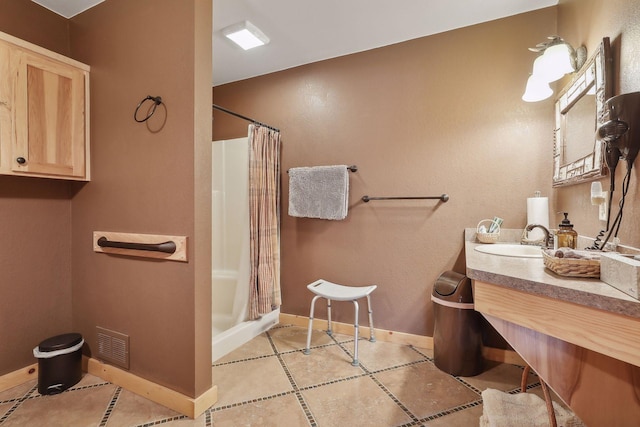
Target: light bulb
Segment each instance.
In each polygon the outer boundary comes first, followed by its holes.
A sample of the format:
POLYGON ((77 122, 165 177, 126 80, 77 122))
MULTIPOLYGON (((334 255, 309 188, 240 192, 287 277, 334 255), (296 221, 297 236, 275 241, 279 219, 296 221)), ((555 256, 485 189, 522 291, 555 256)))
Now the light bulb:
POLYGON ((551 96, 553 92, 548 83, 538 78, 534 75, 531 75, 528 79, 525 91, 521 99, 526 102, 537 102, 546 99, 551 96))
POLYGON ((571 50, 570 46, 564 43, 551 46, 544 50, 544 54, 534 62, 534 75, 538 75, 549 83, 557 80, 561 78, 566 74, 574 72, 573 66, 571 64, 571 50))

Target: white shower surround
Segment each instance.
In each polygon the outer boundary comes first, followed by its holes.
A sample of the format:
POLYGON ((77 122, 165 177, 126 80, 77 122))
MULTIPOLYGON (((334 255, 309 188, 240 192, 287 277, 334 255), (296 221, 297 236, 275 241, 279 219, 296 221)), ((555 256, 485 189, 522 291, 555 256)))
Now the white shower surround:
POLYGON ((248 137, 213 142, 212 231, 212 362, 217 360, 278 323, 279 309, 273 311, 254 321, 246 321, 249 296, 249 286, 238 286, 238 282, 248 284, 250 275, 249 250, 249 228, 248 137))

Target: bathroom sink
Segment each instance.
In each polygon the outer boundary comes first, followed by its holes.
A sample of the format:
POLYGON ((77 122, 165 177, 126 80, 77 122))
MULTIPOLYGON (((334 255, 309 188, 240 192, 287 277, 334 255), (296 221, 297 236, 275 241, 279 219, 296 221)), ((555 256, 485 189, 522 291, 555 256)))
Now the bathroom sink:
POLYGON ((542 258, 542 252, 540 246, 532 246, 516 244, 487 244, 483 245, 475 246, 475 250, 481 252, 489 254, 514 257, 535 258, 542 258))

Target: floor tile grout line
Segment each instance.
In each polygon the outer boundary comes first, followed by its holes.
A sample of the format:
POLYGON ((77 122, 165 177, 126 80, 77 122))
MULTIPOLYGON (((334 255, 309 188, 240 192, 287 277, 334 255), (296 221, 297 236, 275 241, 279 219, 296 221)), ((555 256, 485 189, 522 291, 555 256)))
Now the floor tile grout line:
POLYGON ((381 381, 376 378, 374 374, 369 374, 369 376, 380 389, 387 394, 387 396, 391 398, 397 406, 414 421, 418 421, 418 417, 414 414, 401 402, 399 398, 394 395, 381 381))
MULTIPOLYGON (((335 334, 330 335, 326 334, 331 338, 333 342, 328 344, 323 344, 314 346, 310 346, 310 350, 330 347, 336 345, 340 346, 350 357, 353 357, 350 351, 346 349, 347 348, 340 344, 346 344, 354 342, 354 337, 349 337, 342 340, 335 338, 335 334)), ((277 354, 273 354, 256 356, 219 363, 213 363, 211 367, 217 367, 242 362, 261 359, 262 358, 267 358, 275 356, 277 354)), ((422 356, 427 360, 432 362, 434 360, 429 356, 422 352, 417 348, 412 345, 408 345, 408 347, 422 356)), ((295 349, 283 351, 279 351, 272 346, 273 350, 280 354, 289 354, 302 351, 302 349, 295 349)), ((275 326, 270 330, 277 329, 286 329, 295 327, 295 325, 281 325, 279 326, 275 326)), ((326 330, 318 329, 313 330, 326 333, 326 330)), ((359 337, 359 340, 367 340, 367 337, 359 337)))
MULTIPOLYGON (((416 350, 417 353, 423 355, 425 359, 410 362, 377 370, 370 370, 365 366, 359 365, 363 373, 346 378, 333 380, 325 383, 302 387, 298 386, 282 355, 293 354, 303 351, 299 349, 290 350, 279 352, 276 346, 277 339, 266 333, 274 354, 254 358, 242 359, 246 361, 260 359, 266 357, 276 356, 291 384, 294 390, 223 407, 214 409, 210 408, 206 410, 206 427, 213 427, 212 414, 220 410, 294 394, 303 410, 311 427, 317 427, 317 423, 309 407, 304 399, 302 392, 308 390, 340 382, 348 381, 368 376, 398 405, 404 405, 377 379, 376 374, 409 366, 427 363, 433 363, 432 359, 416 350)), ((431 414, 424 418, 419 419, 400 406, 403 411, 412 418, 412 421, 396 427, 407 427, 419 425, 428 421, 441 418, 482 404, 482 399, 480 399, 431 414)), ((156 420, 137 425, 134 427, 148 427, 186 419, 184 415, 175 416, 156 420)), ((37 387, 33 387, 26 395, 19 399, 12 399, 1 403, 9 403, 17 401, 21 404, 28 400, 47 397, 34 392, 37 387)), ((354 340, 339 342, 332 338, 336 342, 313 347, 316 348, 329 347, 337 345, 350 356, 348 343, 354 340)), ((65 390, 66 393, 101 387, 112 383, 105 382, 103 383, 91 384, 65 390)), ((471 384, 467 383, 464 378, 449 375, 478 394, 479 390, 471 384)), ((113 406, 109 409, 113 412, 122 399, 119 399, 122 389, 116 386, 118 395, 114 400, 112 396, 113 406)), ((533 389, 540 386, 539 382, 527 384, 526 390, 533 389)), ((520 393, 520 386, 510 391, 504 389, 504 393, 515 394, 520 393)), ((7 421, 8 416, 0 418, 0 425, 7 421)), ((104 426, 108 424, 111 412, 104 423, 99 426, 104 426)), ((13 412, 17 411, 20 405, 14 405, 13 412)))
MULTIPOLYGON (((396 366, 392 368, 389 367, 378 370, 370 370, 366 367, 366 363, 363 367, 362 362, 360 365, 365 372, 383 392, 385 392, 404 413, 410 417, 413 423, 418 422, 418 417, 414 414, 401 402, 399 398, 392 393, 376 376, 376 373, 385 372, 391 370, 414 365, 418 363, 429 363, 428 356, 424 355, 427 360, 422 360, 411 362, 396 366)), ((347 349, 343 346, 339 344, 342 349, 352 357, 347 349)))
MULTIPOLYGON (((423 422, 432 420, 438 418, 473 407, 477 406, 483 403, 483 398, 470 402, 451 408, 445 410, 421 419, 420 418, 419 422, 423 422)), ((457 380, 481 396, 481 391, 471 384, 467 382, 460 377, 452 376, 457 380)), ((510 390, 504 390, 503 392, 510 394, 517 394, 521 392, 521 387, 519 386, 515 388, 510 390)), ((539 382, 527 384, 526 389, 529 390, 540 386, 539 382)))
POLYGON ((311 427, 316 427, 317 423, 311 411, 309 406, 301 392, 296 382, 276 346, 271 336, 267 330, 266 335, 271 346, 276 355, 278 360, 290 383, 293 388, 294 393, 301 408, 306 417, 308 422, 311 427))
POLYGON ((464 410, 481 405, 483 401, 482 399, 478 399, 473 401, 466 403, 450 408, 444 410, 419 419, 418 422, 423 423, 421 422, 430 421, 464 410))
POLYGON ((233 403, 218 407, 212 407, 208 409, 212 413, 241 406, 252 403, 263 401, 271 400, 276 398, 285 396, 297 393, 293 390, 287 391, 271 395, 233 403))
MULTIPOLYGON (((274 354, 263 355, 234 360, 220 363, 213 363, 211 367, 217 367, 242 362, 255 360, 277 356, 275 352, 274 354)), ((311 350, 334 346, 339 343, 332 343, 328 344, 324 344, 310 347, 311 350)), ((291 349, 293 350, 279 351, 277 352, 282 355, 296 353, 301 351, 304 349, 291 349)), ((346 342, 351 342, 349 341, 343 341, 346 342)))
POLYGON ((274 357, 277 355, 275 354, 270 354, 266 355, 263 355, 234 360, 226 362, 212 364, 212 367, 219 367, 233 364, 238 363, 257 360, 269 358, 274 357))
MULTIPOLYGON (((526 389, 526 390, 530 390, 538 387, 542 385, 541 384, 540 382, 534 382, 536 383, 527 384, 526 389)), ((518 387, 509 391, 506 391, 506 393, 511 394, 517 394, 521 392, 522 392, 521 388, 519 385, 518 387)))
POLYGON ((314 416, 313 415, 309 406, 304 398, 304 397, 300 391, 296 391, 295 394, 299 404, 301 407, 306 417, 308 422, 311 427, 317 427, 317 423, 314 416))
POLYGON ((427 359, 422 359, 424 360, 418 360, 398 365, 396 365, 371 371, 372 374, 377 374, 383 372, 390 371, 402 368, 425 363, 433 363, 433 362, 427 359))
POLYGON ((430 356, 419 350, 420 349, 412 345, 407 346, 414 351, 421 355, 431 362, 434 362, 434 358, 430 356))
MULTIPOLYGON (((420 419, 416 418, 418 423, 442 417, 472 407, 474 407, 482 403, 482 398, 468 403, 451 408, 448 408, 444 410, 420 419)), ((210 408, 208 411, 212 413, 227 409, 241 406, 255 402, 269 400, 292 394, 297 394, 298 392, 292 390, 290 391, 284 392, 272 395, 235 403, 215 408, 210 408)), ((344 382, 372 375, 364 373, 363 374, 339 379, 323 383, 308 386, 300 387, 299 392, 310 390, 316 388, 337 383, 344 382)), ((510 394, 517 394, 520 389, 519 387, 509 391, 505 391, 510 394)), ((538 383, 527 385, 527 389, 535 388, 540 385, 538 383)), ((415 425, 415 421, 403 425, 400 427, 406 427, 415 425)), ((378 370, 376 373, 386 371, 384 370, 378 370)))
MULTIPOLYGON (((63 391, 65 393, 71 393, 77 391, 89 389, 99 387, 110 385, 112 383, 106 382, 101 383, 86 385, 78 387, 73 387, 63 391)), ((28 396, 24 397, 14 398, 3 401, 0 401, 0 404, 6 404, 15 402, 21 399, 29 400, 38 399, 46 396, 46 395, 30 393, 28 396)), ((37 385, 33 387, 37 387, 37 385)))
POLYGON ((277 348, 271 336, 268 331, 265 334, 271 346, 273 351, 290 383, 295 393, 300 389, 299 388, 293 377, 291 373, 288 369, 282 358, 280 353, 277 348))
POLYGON ((421 423, 418 421, 410 421, 412 422, 402 424, 394 427, 411 427, 419 425, 421 423))
MULTIPOLYGON (((382 372, 393 370, 418 364, 425 363, 433 363, 427 358, 419 360, 377 370, 369 370, 361 364, 359 366, 363 371, 361 374, 349 376, 350 377, 339 378, 326 382, 299 387, 299 390, 303 391, 324 386, 359 378, 382 372)), ((325 347, 337 345, 351 357, 352 357, 351 353, 337 342, 334 344, 323 345, 325 347)), ((288 354, 303 351, 301 350, 296 350, 292 351, 288 351, 280 354, 288 354)))
MULTIPOLYGON (((3 424, 9 417, 24 401, 29 400, 38 399, 46 396, 41 394, 34 395, 34 393, 37 389, 37 383, 22 397, 19 399, 17 399, 17 403, 4 414, 0 419, 0 424, 3 424)), ((76 391, 83 390, 105 386, 111 383, 105 382, 101 383, 72 388, 65 390, 64 393, 72 393, 76 391)), ((12 401, 16 401, 13 398, 12 401)), ((1 404, 6 402, 0 402, 1 404)))
MULTIPOLYGON (((352 342, 350 341, 342 342, 338 342, 333 335, 330 335, 331 338, 349 357, 353 359, 354 355, 342 344, 346 344, 348 342, 352 342)), ((363 370, 365 374, 369 374, 371 373, 366 367, 366 365, 363 365, 359 360, 358 363, 358 367, 359 367, 363 370)), ((351 341, 355 342, 355 338, 351 341)))
POLYGON ((339 383, 353 380, 371 375, 364 372, 360 374, 342 378, 339 378, 321 383, 300 387, 299 391, 305 391, 309 390, 339 383))
POLYGON ((174 421, 178 421, 188 419, 190 418, 185 415, 177 415, 172 417, 168 417, 163 419, 152 421, 137 425, 133 426, 134 427, 151 427, 151 426, 163 424, 174 421))
MULTIPOLYGON (((417 421, 420 423, 437 419, 467 409, 478 406, 483 403, 483 399, 481 397, 480 399, 450 408, 436 413, 420 419, 417 421)), ((503 392, 510 394, 516 394, 520 393, 520 387, 503 392)), ((541 384, 539 383, 534 383, 527 385, 527 390, 535 388, 541 384)), ((453 377, 460 381, 464 384, 475 390, 479 390, 463 381, 458 377, 453 377)), ((415 424, 405 424, 398 427, 409 427, 415 424)))
MULTIPOLYGON (((308 418, 308 422, 313 426, 317 425, 303 397, 301 392, 332 384, 348 381, 368 376, 413 420, 402 425, 402 427, 415 426, 427 421, 443 417, 482 404, 482 399, 477 400, 440 411, 419 420, 416 415, 411 413, 398 398, 393 395, 375 376, 379 373, 419 364, 434 363, 433 358, 411 345, 406 346, 423 357, 423 359, 376 370, 370 370, 364 365, 358 366, 363 370, 363 374, 333 380, 326 382, 302 387, 297 385, 282 356, 288 354, 302 352, 302 348, 283 351, 279 351, 275 343, 276 338, 271 336, 267 331, 267 336, 274 354, 226 362, 217 366, 269 357, 276 356, 294 390, 280 394, 252 400, 258 401, 276 398, 284 395, 295 394, 301 406, 308 418)), ((352 353, 347 349, 347 343, 353 343, 354 339, 337 341, 336 337, 329 335, 334 343, 312 346, 311 349, 327 348, 336 345, 353 359, 352 353)), ((480 390, 460 377, 450 375, 456 380, 477 394, 481 394, 480 390)), ((231 407, 236 407, 253 401, 247 401, 209 410, 209 414, 231 407)), ((527 385, 527 389, 535 388, 540 383, 527 385)), ((519 387, 511 391, 505 391, 512 394, 520 391, 519 387)), ((278 327, 277 329, 292 327, 291 325, 278 327)))
POLYGON ((117 385, 113 394, 100 422, 99 427, 104 427, 107 423, 119 398, 122 388, 117 385))
POLYGON ((37 384, 36 384, 20 399, 1 417, 0 418, 0 424, 3 424, 11 415, 11 414, 17 410, 22 403, 29 398, 29 396, 37 390, 37 384))
POLYGON ((451 377, 475 393, 479 395, 481 395, 482 391, 465 380, 461 377, 459 376, 451 375, 451 377))
MULTIPOLYGON (((370 371, 373 372, 380 372, 413 365, 413 364, 429 362, 433 364, 433 360, 429 357, 419 352, 417 352, 425 358, 423 359, 398 365, 395 365, 381 369, 370 371)), ((268 358, 277 356, 277 354, 273 354, 265 355, 235 360, 217 364, 213 364, 212 367, 218 367, 244 362, 268 358)), ((340 344, 348 343, 351 341, 347 341, 343 342, 337 342, 310 347, 311 350, 336 346, 340 347, 349 357, 353 357, 350 351, 340 344)), ((292 354, 302 352, 304 349, 294 349, 277 353, 284 355, 292 354)))
POLYGON ((0 405, 4 405, 12 403, 17 402, 24 398, 24 396, 22 396, 20 397, 12 398, 7 400, 1 401, 0 400, 0 405))
MULTIPOLYGON (((359 366, 365 371, 365 375, 370 377, 412 420, 411 422, 404 425, 409 426, 416 425, 416 423, 420 423, 429 419, 420 419, 414 414, 392 393, 375 377, 375 374, 421 363, 433 363, 433 359, 427 355, 419 351, 413 346, 408 346, 426 359, 373 371, 368 370, 361 362, 359 366)), ((449 409, 433 415, 434 417, 438 418, 471 407, 476 406, 482 402, 482 398, 481 400, 472 402, 449 409)), ((481 395, 481 391, 461 378, 456 376, 451 376, 476 393, 481 395)), ((341 343, 336 341, 336 344, 346 353, 353 358, 353 356, 349 350, 341 343)))

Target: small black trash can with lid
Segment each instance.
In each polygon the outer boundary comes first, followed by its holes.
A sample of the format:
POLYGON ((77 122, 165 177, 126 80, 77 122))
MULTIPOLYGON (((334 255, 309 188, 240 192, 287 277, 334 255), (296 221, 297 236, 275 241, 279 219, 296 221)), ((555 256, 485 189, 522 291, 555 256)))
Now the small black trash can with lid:
POLYGON ((44 395, 48 395, 60 393, 78 383, 82 377, 81 367, 83 339, 80 333, 68 333, 49 338, 42 341, 38 346, 33 349, 33 354, 38 360, 38 392, 44 395))
POLYGON ((434 352, 434 363, 439 369, 452 375, 461 376, 472 376, 480 374, 483 368, 482 347, 482 338, 480 318, 480 314, 474 310, 471 282, 466 276, 452 271, 446 271, 439 276, 434 285, 431 299, 434 303, 434 334, 433 338, 434 352))

